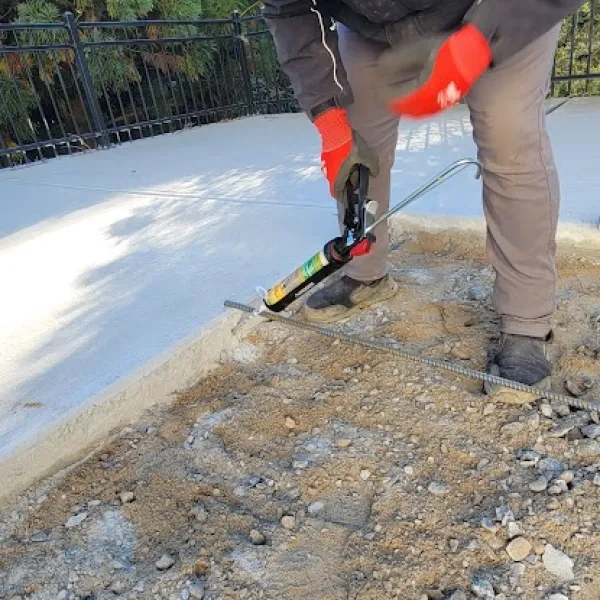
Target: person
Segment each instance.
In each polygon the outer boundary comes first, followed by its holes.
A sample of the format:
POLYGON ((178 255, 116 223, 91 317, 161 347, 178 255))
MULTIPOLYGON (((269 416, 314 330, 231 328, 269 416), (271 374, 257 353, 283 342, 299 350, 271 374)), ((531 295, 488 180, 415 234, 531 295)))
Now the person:
MULTIPOLYGON (((555 242, 559 203, 559 182, 546 126, 544 105, 562 20, 583 4, 583 0, 264 0, 264 16, 273 37, 279 62, 290 80, 299 104, 320 134, 322 169, 342 216, 343 193, 351 173, 359 163, 370 170, 369 196, 378 203, 379 215, 389 209, 391 177, 400 117, 419 119, 435 115, 465 99, 468 106, 482 171, 484 212, 487 224, 487 251, 496 275, 492 301, 500 322, 499 343, 487 368, 494 374, 529 385, 549 386, 551 371, 546 345, 551 341, 556 281, 555 242)), ((350 262, 341 278, 310 295, 303 308, 307 320, 324 323, 346 318, 364 307, 392 298, 398 286, 386 272, 389 237, 386 227, 379 227, 371 253, 350 262)), ((486 392, 497 395, 501 401, 518 403, 532 400, 530 395, 488 386, 486 392)))

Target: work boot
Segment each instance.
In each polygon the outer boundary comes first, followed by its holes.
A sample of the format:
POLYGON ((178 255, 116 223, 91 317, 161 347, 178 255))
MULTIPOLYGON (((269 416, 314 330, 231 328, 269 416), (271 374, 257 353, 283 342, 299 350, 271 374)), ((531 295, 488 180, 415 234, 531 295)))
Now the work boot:
MULTIPOLYGON (((503 333, 496 353, 489 365, 488 372, 493 375, 546 390, 550 389, 551 381, 551 365, 547 357, 547 345, 552 339, 552 333, 545 338, 537 338, 503 333)), ((526 392, 518 391, 485 382, 484 389, 487 394, 499 402, 510 404, 523 404, 533 402, 541 397, 526 392)))
POLYGON ((386 300, 394 296, 397 290, 397 285, 392 278, 387 275, 382 278, 369 283, 361 282, 345 276, 326 286, 309 297, 303 308, 306 319, 312 322, 322 323, 333 322, 352 316, 362 309, 381 301, 386 300))

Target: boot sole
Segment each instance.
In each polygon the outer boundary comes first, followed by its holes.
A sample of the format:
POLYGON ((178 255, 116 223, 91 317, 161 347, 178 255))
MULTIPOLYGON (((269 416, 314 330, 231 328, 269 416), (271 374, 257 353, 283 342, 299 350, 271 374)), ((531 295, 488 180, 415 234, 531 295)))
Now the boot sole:
MULTIPOLYGON (((521 405, 531 403, 542 398, 542 396, 521 391, 515 390, 494 384, 484 382, 484 391, 491 399, 500 403, 514 405, 521 405)), ((551 377, 547 377, 533 386, 545 390, 551 390, 551 377)))
POLYGON ((390 299, 394 297, 398 290, 398 286, 392 279, 384 289, 378 291, 369 298, 359 302, 352 307, 343 311, 336 315, 330 315, 324 314, 324 309, 312 309, 305 304, 302 311, 307 321, 320 324, 329 323, 334 323, 351 317, 357 314, 361 311, 376 304, 390 299))

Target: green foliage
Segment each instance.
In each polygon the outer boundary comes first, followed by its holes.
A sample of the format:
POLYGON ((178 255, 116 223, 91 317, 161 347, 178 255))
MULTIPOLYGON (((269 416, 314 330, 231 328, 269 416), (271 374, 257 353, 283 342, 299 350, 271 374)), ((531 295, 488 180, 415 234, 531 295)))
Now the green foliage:
POLYGON ((2 102, 0 102, 0 129, 8 132, 9 140, 14 140, 29 141, 33 139, 35 130, 34 130, 28 115, 36 107, 36 101, 34 93, 22 82, 15 78, 8 77, 4 74, 0 72, 0 98, 2 98, 2 102))
POLYGON ((80 20, 91 21, 103 20, 107 18, 107 13, 106 0, 56 0, 65 2, 65 6, 63 6, 63 10, 69 10, 75 14, 80 20))
POLYGON ((255 3, 247 0, 204 0, 202 4, 202 16, 205 18, 229 18, 234 10, 243 12, 255 3))
MULTIPOLYGON (((555 61, 557 76, 585 74, 589 71, 597 73, 600 69, 600 9, 597 0, 592 0, 597 3, 593 23, 590 3, 585 3, 577 14, 573 17, 566 19, 562 26, 555 61), (590 45, 590 36, 593 26, 593 34, 590 45), (572 46, 574 50, 571 57, 572 46)), ((555 84, 554 96, 578 96, 595 95, 600 93, 600 82, 596 81, 587 81, 560 82, 555 84)))
MULTIPOLYGON (((125 90, 130 82, 136 82, 141 80, 141 76, 133 61, 122 46, 109 46, 105 47, 92 47, 85 50, 86 57, 96 92, 101 95, 107 90, 125 90)), ((114 38, 100 29, 94 29, 89 32, 89 41, 100 41, 114 38)))
POLYGON ((56 4, 43 0, 29 0, 17 6, 18 15, 17 22, 24 23, 54 23, 60 21, 60 14, 56 4))
POLYGON ((214 59, 217 46, 216 42, 191 42, 186 44, 183 53, 183 57, 184 61, 182 67, 182 71, 193 81, 197 80, 201 77, 207 75, 214 63, 214 59))
POLYGON ((202 2, 199 0, 156 0, 156 8, 162 19, 194 19, 199 18, 202 12, 202 2))
POLYGON ((106 5, 106 9, 109 17, 114 20, 129 21, 144 18, 154 9, 154 0, 107 0, 106 5))
MULTIPOLYGON (((53 3, 47 0, 29 0, 19 4, 17 8, 18 15, 17 22, 22 23, 60 23, 61 17, 58 7, 53 3)), ((66 30, 58 30, 48 29, 46 30, 25 30, 17 32, 17 40, 20 45, 40 45, 63 44, 68 43, 69 39, 66 30)), ((35 64, 38 75, 45 82, 50 84, 54 77, 58 63, 72 60, 72 53, 64 50, 35 54, 35 64)), ((30 63, 34 63, 32 55, 26 55, 30 63)))
MULTIPOLYGON (((217 46, 214 42, 205 42, 193 41, 188 43, 178 44, 170 49, 172 55, 169 64, 176 62, 176 69, 180 71, 193 81, 197 80, 208 72, 213 64, 214 56, 217 46)), ((203 2, 199 0, 156 0, 156 8, 162 19, 200 19, 203 11, 203 2)), ((207 33, 207 29, 191 26, 174 26, 162 28, 161 37, 187 37, 207 33)))
MULTIPOLYGON (((61 21, 61 15, 57 6, 53 3, 47 0, 28 0, 17 6, 18 16, 15 22, 28 24, 31 23, 56 23, 61 21)), ((19 43, 23 45, 34 45, 57 44, 66 43, 68 40, 67 32, 62 30, 25 30, 19 32, 18 37, 19 43)))

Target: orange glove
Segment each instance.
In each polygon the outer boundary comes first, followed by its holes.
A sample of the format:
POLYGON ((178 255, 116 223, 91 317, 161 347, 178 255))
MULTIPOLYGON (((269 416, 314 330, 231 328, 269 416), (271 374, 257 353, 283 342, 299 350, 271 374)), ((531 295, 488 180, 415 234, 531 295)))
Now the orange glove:
POLYGON ((491 49, 486 38, 474 24, 468 24, 449 36, 438 36, 404 45, 400 44, 385 52, 379 63, 383 80, 390 83, 385 84, 385 94, 389 110, 395 114, 416 118, 427 117, 438 113, 458 103, 470 90, 473 85, 489 67, 492 61, 491 49), (415 78, 405 81, 403 75, 418 72, 415 78))
POLYGON ((330 108, 315 118, 314 123, 321 136, 322 143, 321 156, 322 170, 329 183, 331 196, 340 202, 344 202, 346 186, 349 180, 355 187, 357 182, 353 182, 353 176, 356 169, 361 164, 369 169, 371 176, 377 176, 379 169, 377 157, 360 136, 350 128, 345 109, 340 108, 330 108))

